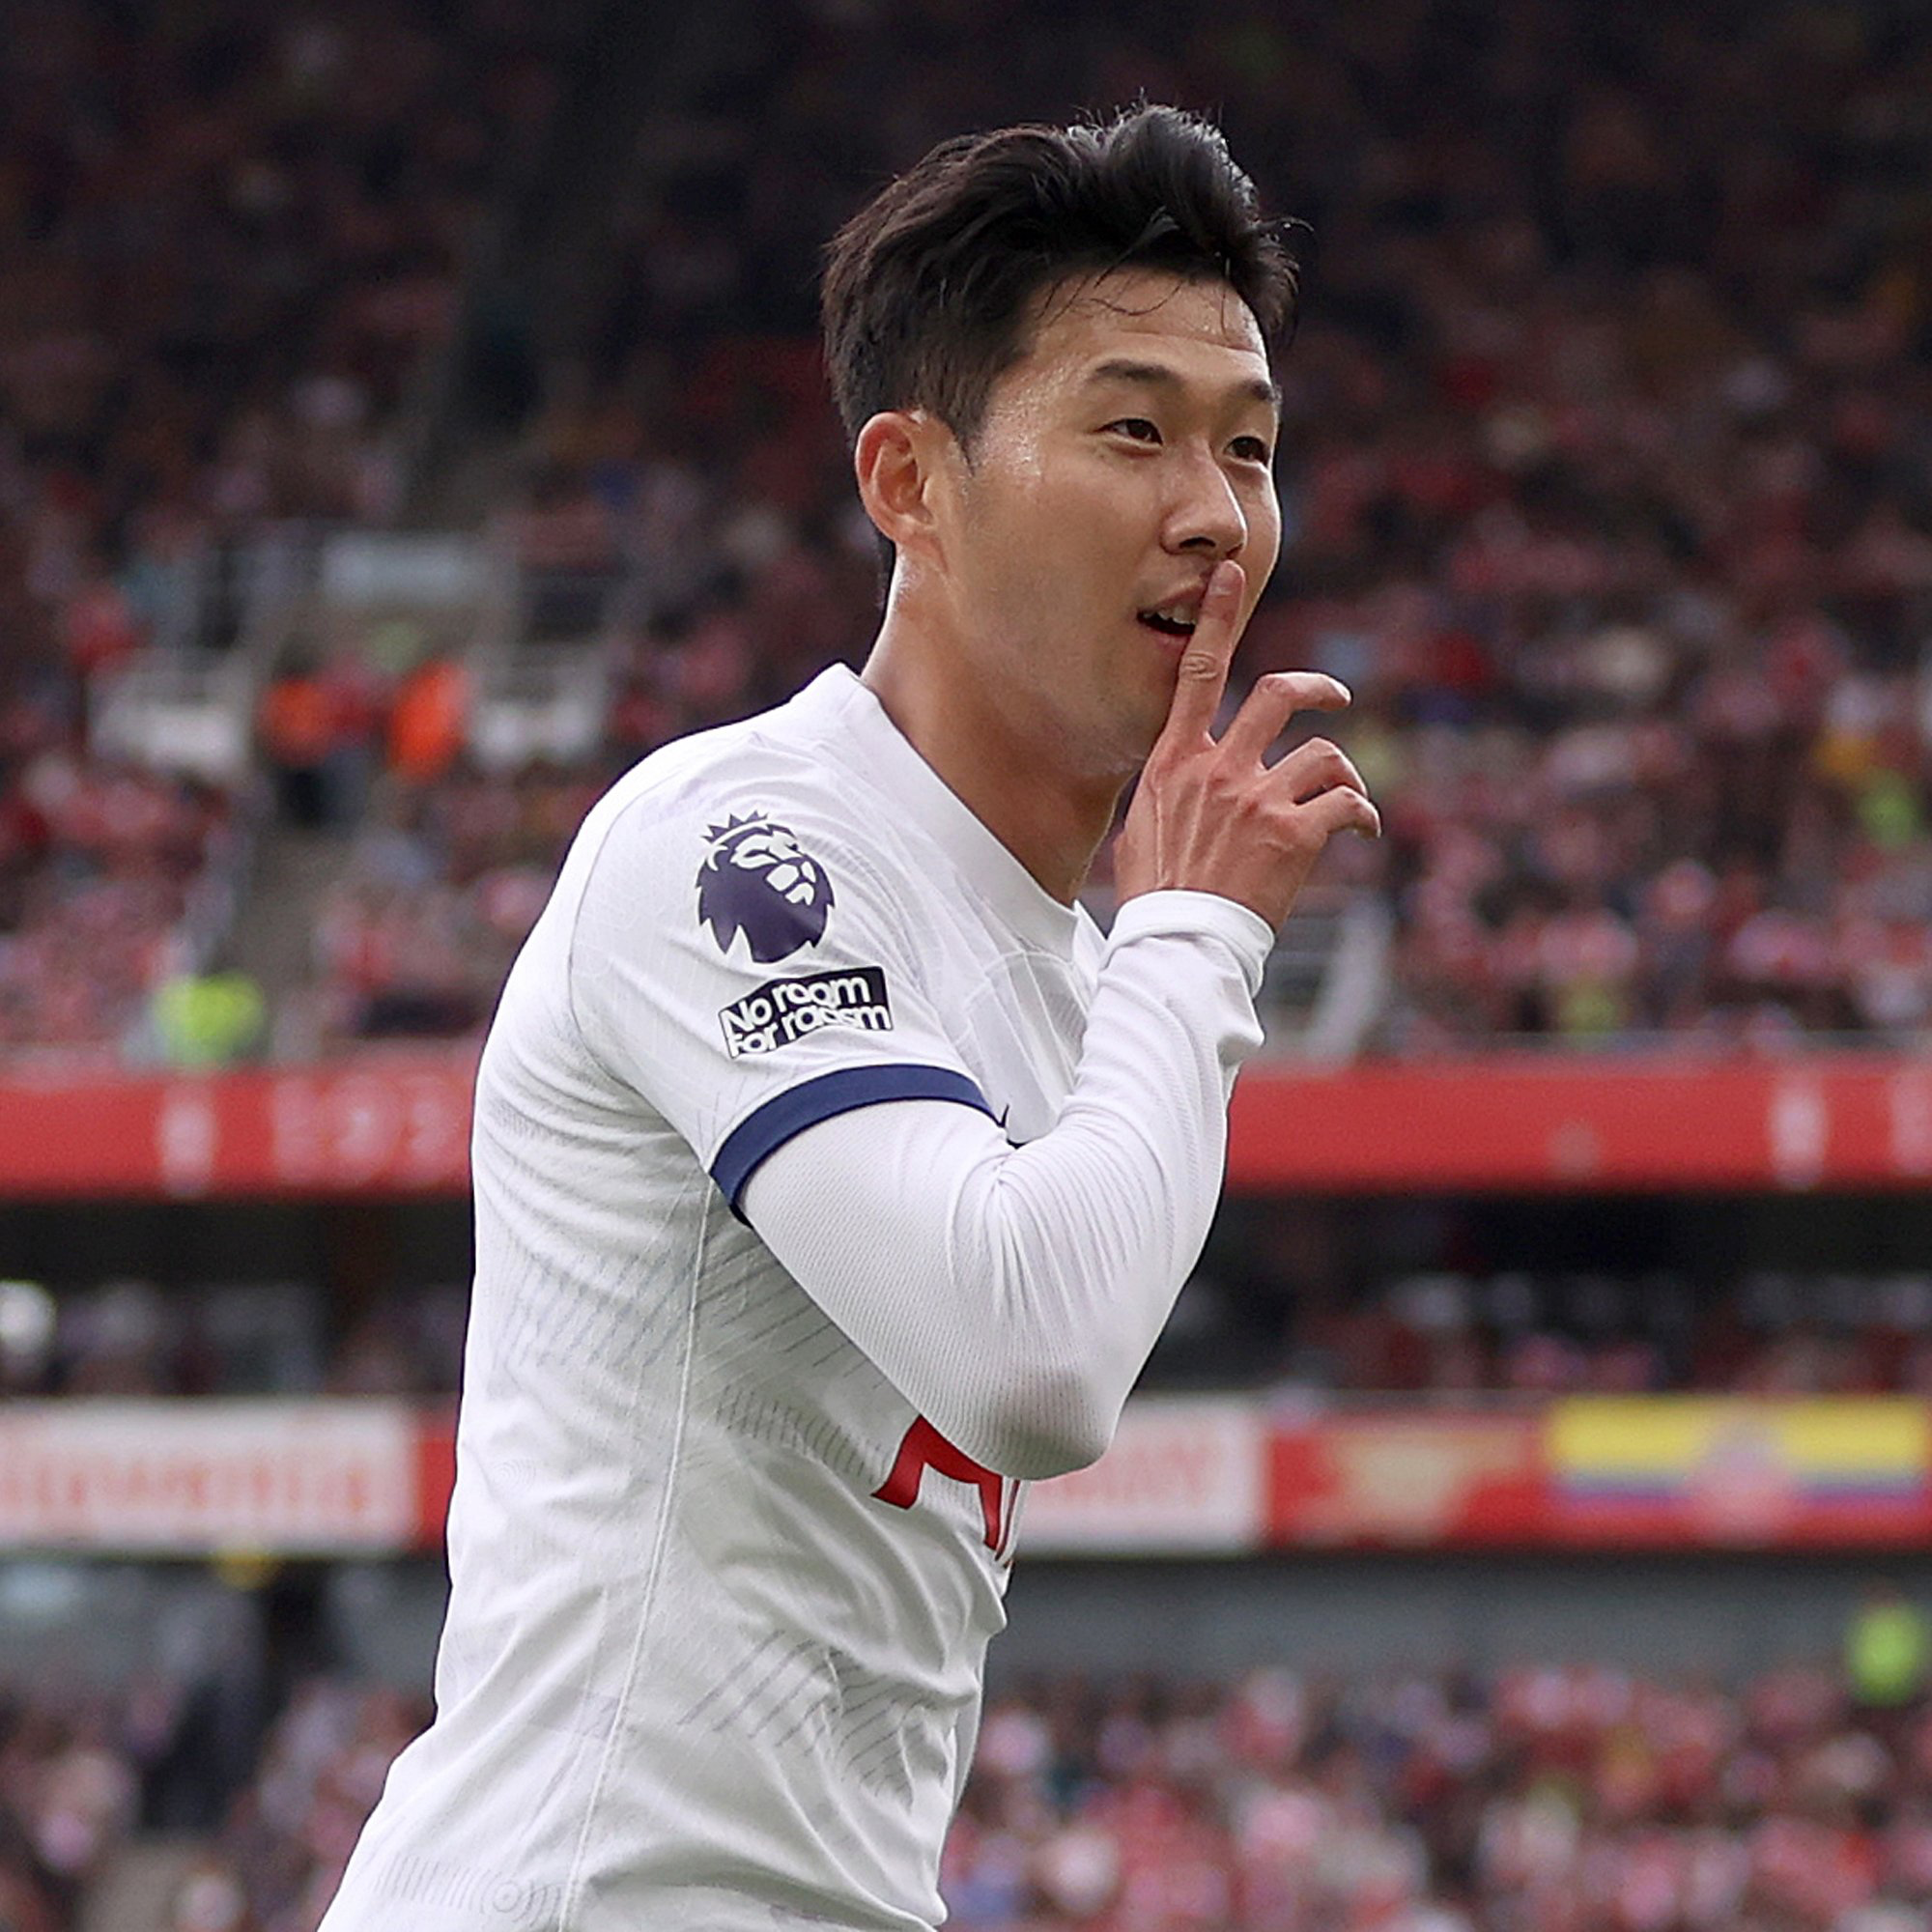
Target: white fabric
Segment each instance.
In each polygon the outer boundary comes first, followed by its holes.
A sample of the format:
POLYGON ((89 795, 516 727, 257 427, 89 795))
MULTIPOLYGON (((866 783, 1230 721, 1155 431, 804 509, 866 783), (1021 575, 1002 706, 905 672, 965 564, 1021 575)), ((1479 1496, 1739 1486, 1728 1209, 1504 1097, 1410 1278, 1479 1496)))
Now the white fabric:
MULTIPOLYGON (((777 712, 667 748, 624 777, 590 813, 507 984, 479 1068, 472 1157, 477 1254, 449 1531, 452 1599, 438 1662, 436 1723, 398 1758, 325 1923, 328 1932, 915 1932, 938 1922, 937 1856, 972 1753, 985 1641, 999 1630, 1020 1485, 968 1459, 733 1212, 749 1175, 822 1120, 925 1096, 921 1110, 1000 1122, 1014 1142, 1093 1138, 1092 1103, 1065 1107, 1083 1057, 1107 1059, 1109 1024, 1088 1030, 1105 944, 1088 918, 1054 902, 929 770, 850 672, 832 671, 777 712)), ((1159 1003, 1198 1045, 1189 1086, 1131 1102, 1217 1116, 1235 991, 1238 909, 1169 900, 1166 919, 1236 936, 1119 942, 1098 1010, 1131 1032, 1159 1003)), ((857 1257, 889 1237, 834 1178, 819 1211, 857 1257)), ((1219 1154, 1202 1151, 1184 1180, 1191 1223, 1205 1228, 1219 1154)), ((937 1288, 910 1272, 899 1283, 910 1321, 937 1288)))
POLYGON ((941 1433, 978 1461, 1011 1478, 1041 1479, 1095 1461, 1111 1438, 1122 1406, 1205 1240, 1224 1169, 1226 1106, 1237 1066, 1259 1042, 1251 1000, 1271 937, 1262 920, 1226 900, 1159 893, 1122 907, 1098 984, 1073 1091, 1050 1132, 1016 1151, 990 1121, 966 1109, 909 1099, 843 1114, 806 1130, 771 1154, 747 1184, 746 1216, 795 1279, 941 1433))

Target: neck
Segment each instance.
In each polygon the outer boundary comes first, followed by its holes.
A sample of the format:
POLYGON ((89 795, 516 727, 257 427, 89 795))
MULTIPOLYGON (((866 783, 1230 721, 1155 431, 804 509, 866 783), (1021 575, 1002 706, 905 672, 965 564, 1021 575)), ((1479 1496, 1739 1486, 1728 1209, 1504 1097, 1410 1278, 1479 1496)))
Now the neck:
POLYGON ((1024 704, 1007 706, 965 651, 946 649, 944 639, 909 620, 894 598, 861 677, 895 724, 951 789, 1053 898, 1071 905, 1112 823, 1124 777, 1082 773, 1048 720, 1024 717, 1024 704))

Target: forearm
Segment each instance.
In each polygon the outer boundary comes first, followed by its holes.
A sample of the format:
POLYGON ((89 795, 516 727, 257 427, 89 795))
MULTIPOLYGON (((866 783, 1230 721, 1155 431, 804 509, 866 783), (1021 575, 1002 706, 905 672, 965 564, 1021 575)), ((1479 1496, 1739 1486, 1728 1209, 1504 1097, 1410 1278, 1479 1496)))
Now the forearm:
POLYGON ((941 1102, 903 1100, 824 1121, 776 1151, 746 1184, 746 1215, 792 1275, 943 1435, 985 1466, 1023 1479, 1050 1475, 1094 1461, 1109 1441, 1122 1404, 1204 1243, 1220 1188, 1226 1151, 1226 1104, 1236 1069, 1260 1041, 1252 1002, 1270 936, 1261 920, 1223 900, 1161 893, 1123 907, 1099 979, 1073 1089, 1052 1129, 1017 1150, 981 1115, 941 1102))

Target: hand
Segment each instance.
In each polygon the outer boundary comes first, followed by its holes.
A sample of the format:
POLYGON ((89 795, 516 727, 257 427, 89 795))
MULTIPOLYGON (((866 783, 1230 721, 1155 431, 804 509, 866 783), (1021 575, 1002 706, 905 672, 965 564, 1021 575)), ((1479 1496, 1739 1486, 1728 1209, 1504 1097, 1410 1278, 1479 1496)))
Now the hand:
POLYGON ((1337 746, 1319 737, 1302 745, 1269 768, 1262 758, 1293 715, 1302 709, 1340 710, 1351 701, 1345 686, 1319 672, 1276 672, 1262 676, 1218 742, 1209 734, 1241 627, 1243 573, 1233 560, 1223 560, 1209 578, 1196 628, 1181 658, 1170 717, 1146 764, 1116 854, 1116 879, 1122 900, 1162 888, 1209 892, 1243 904, 1279 929, 1331 834, 1347 828, 1379 837, 1380 819, 1353 764, 1337 746))

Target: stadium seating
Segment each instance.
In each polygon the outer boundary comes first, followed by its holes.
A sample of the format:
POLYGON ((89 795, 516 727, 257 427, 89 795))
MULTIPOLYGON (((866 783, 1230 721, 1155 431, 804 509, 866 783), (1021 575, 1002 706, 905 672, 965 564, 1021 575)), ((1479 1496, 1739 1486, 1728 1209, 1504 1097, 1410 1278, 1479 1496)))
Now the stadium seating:
MULTIPOLYGON (((1752 1050, 1803 1035, 1910 1041, 1932 1015, 1932 887, 1919 646, 1932 608, 1923 237, 1912 210, 1926 139, 1907 109, 1926 78, 1918 41, 1855 14, 1836 39, 1794 9, 1768 34, 1698 14, 1654 41, 1533 6, 1482 24, 1444 13, 1404 38, 1299 9, 1171 48, 1151 25, 1070 8, 1029 30, 1038 67, 1009 74, 992 17, 938 15, 905 39, 895 117, 867 116, 868 35, 786 7, 733 79, 742 105, 687 156, 656 147, 594 192, 615 208, 621 257, 578 332, 586 348, 540 400, 488 526, 515 586, 503 611, 514 651, 472 694, 472 734, 497 785, 514 791, 519 732, 485 694, 587 652, 603 744, 572 753, 588 782, 677 733, 778 698, 828 659, 862 652, 873 614, 872 541, 858 518, 810 344, 810 256, 866 183, 978 110, 964 74, 1000 71, 1004 113, 1143 85, 1216 101, 1269 200, 1312 220, 1303 326, 1284 364, 1286 554, 1242 665, 1323 664, 1359 694, 1344 734, 1382 802, 1389 837, 1329 860, 1330 897, 1387 909, 1390 943, 1349 929, 1352 1008, 1328 1041, 1413 1055, 1522 1037, 1583 1047, 1651 1038, 1752 1050), (1559 73, 1582 104, 1549 135, 1519 97, 1559 73), (1432 97, 1435 62, 1456 52, 1455 111, 1432 97), (1678 75, 1709 75, 1694 113, 1677 110, 1678 75)), ((41 292, 15 308, 8 365, 27 412, 10 582, 43 713, 76 723, 79 692, 145 639, 280 645, 248 627, 278 532, 389 519, 416 378, 451 335, 464 242, 505 166, 481 135, 486 112, 532 125, 547 86, 533 22, 516 8, 462 31, 396 11, 281 32, 232 9, 156 66, 170 111, 93 151, 34 149, 43 203, 19 258, 41 292), (142 299, 105 315, 117 268, 82 216, 101 168, 141 169, 190 245, 132 270, 142 299), (221 166, 150 165, 201 114, 221 166), (218 324, 192 306, 193 262, 241 280, 218 324), (384 76, 365 126, 339 95, 349 70, 384 76), (295 226, 313 237, 295 286, 276 280, 295 226), (431 99, 435 139, 393 140, 431 99), (117 436, 102 435, 107 396, 136 399, 117 436), (326 137, 344 149, 340 176, 305 158, 326 137), (451 81, 471 68, 498 77, 477 98, 451 81)), ((40 97, 76 99, 127 44, 78 12, 41 54, 40 97)), ((387 1002, 377 1032, 473 1032, 490 1005, 481 969, 465 985, 387 1002)), ((1345 932, 1317 909, 1271 985, 1305 1009, 1345 932)), ((495 920, 464 878, 419 913, 422 952, 495 920)), ((322 993, 328 1039, 361 1037, 365 1017, 335 990, 322 993)), ((397 673, 374 644, 363 698, 389 705, 397 673)))
MULTIPOLYGON (((1719 1932, 1771 1925, 1796 1932, 1909 1932, 1932 1890, 1932 1709, 1919 1692, 1884 1707, 1857 1701, 1837 1669, 1790 1667, 1735 1684, 1673 1683, 1595 1668, 1526 1665, 1492 1677, 1391 1672, 1380 1680, 1334 1686, 1270 1667, 1235 1682, 1044 1680, 988 1706, 974 1773, 942 1866, 952 1926, 982 1932, 1462 1932, 1507 1925, 1531 1932, 1719 1932)), ((423 1715, 392 1694, 317 1681, 298 1690, 213 1857, 188 1884, 244 1901, 262 1927, 313 1925, 392 1754, 423 1715)), ((201 1932, 181 1915, 174 1932, 201 1932)))

